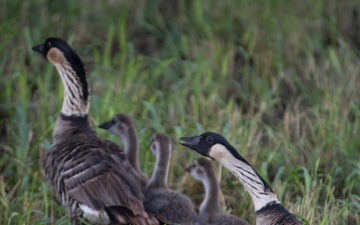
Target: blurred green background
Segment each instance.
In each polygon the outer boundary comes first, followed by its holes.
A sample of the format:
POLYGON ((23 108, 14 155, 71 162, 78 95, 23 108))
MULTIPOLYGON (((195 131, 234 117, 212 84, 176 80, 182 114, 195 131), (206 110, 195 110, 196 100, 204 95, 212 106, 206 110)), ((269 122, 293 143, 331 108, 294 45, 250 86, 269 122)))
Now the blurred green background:
MULTIPOLYGON (((2 0, 0 4, 0 172, 0 224, 65 224, 70 223, 63 209, 54 200, 42 175, 41 163, 45 152, 51 145, 51 136, 55 121, 60 112, 63 94, 62 83, 54 67, 44 59, 31 50, 31 46, 41 43, 49 36, 59 37, 69 42, 85 63, 92 93, 90 115, 95 126, 119 112, 126 113, 134 119, 139 132, 141 151, 140 156, 142 169, 151 177, 155 159, 148 148, 153 132, 165 132, 174 140, 169 177, 169 186, 190 196, 197 208, 204 197, 202 185, 184 172, 183 168, 200 156, 178 144, 178 137, 198 134, 210 130, 222 133, 273 187, 283 205, 308 224, 360 224, 360 19, 360 0, 289 1, 279 0, 264 1, 237 0, 219 1, 212 0, 90 1, 2 0)), ((254 207, 249 196, 234 176, 215 163, 223 192, 222 204, 224 210, 255 223, 254 207)), ((116 137, 98 129, 99 136, 123 145, 116 137)))

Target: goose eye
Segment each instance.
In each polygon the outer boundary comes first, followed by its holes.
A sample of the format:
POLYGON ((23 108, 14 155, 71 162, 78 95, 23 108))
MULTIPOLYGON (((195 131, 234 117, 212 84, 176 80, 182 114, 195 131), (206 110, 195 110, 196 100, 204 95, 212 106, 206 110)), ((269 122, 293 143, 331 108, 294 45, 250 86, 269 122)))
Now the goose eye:
POLYGON ((213 142, 213 138, 211 136, 207 136, 206 139, 206 140, 208 143, 212 143, 213 142))
POLYGON ((49 40, 46 44, 48 48, 51 48, 52 46, 52 44, 49 40))

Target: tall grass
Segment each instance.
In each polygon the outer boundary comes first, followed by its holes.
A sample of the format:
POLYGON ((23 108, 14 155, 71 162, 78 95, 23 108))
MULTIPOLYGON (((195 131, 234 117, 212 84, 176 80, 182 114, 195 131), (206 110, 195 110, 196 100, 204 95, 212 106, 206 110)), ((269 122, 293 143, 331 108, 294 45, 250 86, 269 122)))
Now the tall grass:
MULTIPOLYGON (((195 135, 208 130, 222 133, 274 188, 281 202, 307 224, 360 224, 360 200, 360 151, 360 87, 359 30, 359 1, 323 1, 309 2, 287 1, 187 1, 183 0, 153 1, 51 1, 37 0, 29 2, 5 0, 0 2, 0 68, 2 72, 0 84, 0 156, 0 224, 67 224, 68 220, 62 207, 55 202, 42 176, 41 164, 44 154, 51 144, 51 134, 61 106, 64 89, 54 67, 31 51, 31 46, 44 41, 47 36, 61 37, 70 43, 86 64, 92 93, 90 113, 92 122, 96 125, 118 112, 126 113, 134 119, 139 132, 141 152, 140 156, 142 168, 150 177, 155 160, 148 147, 153 132, 166 132, 174 140, 169 177, 170 186, 190 196, 198 207, 203 197, 201 185, 184 172, 182 168, 200 156, 177 145, 177 139, 184 135, 195 135)), ((224 199, 223 208, 254 223, 255 217, 251 200, 240 184, 230 173, 216 165, 219 172, 224 199)), ((118 138, 98 129, 99 136, 121 143, 118 138)))

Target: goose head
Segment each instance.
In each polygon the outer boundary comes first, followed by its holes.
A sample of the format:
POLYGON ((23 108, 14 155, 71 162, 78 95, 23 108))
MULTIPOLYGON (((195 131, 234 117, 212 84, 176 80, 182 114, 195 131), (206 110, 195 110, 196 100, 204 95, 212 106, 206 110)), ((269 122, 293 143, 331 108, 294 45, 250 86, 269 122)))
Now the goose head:
POLYGON ((55 64, 57 63, 62 64, 67 62, 71 64, 72 65, 83 66, 79 56, 77 54, 64 40, 58 38, 52 37, 48 37, 44 43, 31 47, 34 51, 38 52, 43 55, 43 57, 50 61, 51 63, 55 64))
POLYGON ((129 135, 130 129, 134 126, 132 120, 127 116, 123 114, 117 114, 107 121, 99 125, 98 127, 109 131, 110 132, 115 135, 123 137, 128 137, 129 135))
POLYGON ((192 149, 202 155, 208 157, 220 162, 225 161, 228 159, 235 158, 249 165, 249 164, 237 151, 224 137, 217 133, 213 132, 205 132, 199 136, 185 137, 180 137, 180 144, 192 149))

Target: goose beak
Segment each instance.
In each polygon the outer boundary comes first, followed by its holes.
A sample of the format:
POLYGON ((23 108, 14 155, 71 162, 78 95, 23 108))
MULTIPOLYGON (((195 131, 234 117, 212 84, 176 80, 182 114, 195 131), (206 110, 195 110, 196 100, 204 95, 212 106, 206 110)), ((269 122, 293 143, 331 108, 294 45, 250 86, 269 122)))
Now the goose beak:
POLYGON ((33 50, 42 54, 43 54, 43 50, 44 44, 39 44, 41 45, 33 46, 32 48, 33 50))
POLYGON ((180 144, 190 148, 196 151, 198 151, 198 145, 200 141, 201 136, 195 136, 191 137, 182 137, 180 138, 180 142, 179 142, 180 144))
POLYGON ((185 171, 189 173, 191 173, 191 170, 192 166, 190 166, 183 169, 185 170, 185 171))
POLYGON ((114 124, 110 121, 112 120, 108 121, 107 121, 97 126, 99 127, 99 128, 107 130, 114 124))

